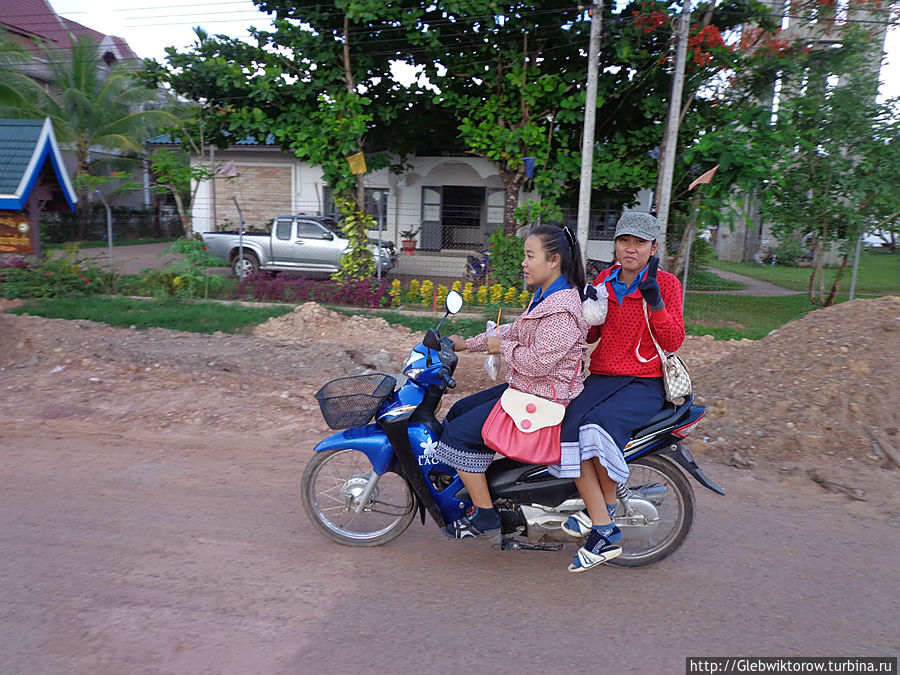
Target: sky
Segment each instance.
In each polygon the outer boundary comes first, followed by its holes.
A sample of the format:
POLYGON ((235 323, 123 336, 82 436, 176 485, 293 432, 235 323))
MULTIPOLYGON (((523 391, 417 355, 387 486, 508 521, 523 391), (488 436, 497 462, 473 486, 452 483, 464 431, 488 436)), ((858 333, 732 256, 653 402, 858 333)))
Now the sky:
MULTIPOLYGON (((174 0, 118 0, 114 3, 104 0, 49 0, 58 14, 106 34, 124 37, 138 56, 160 60, 164 57, 167 45, 183 49, 194 41, 193 26, 202 26, 211 34, 223 33, 233 37, 245 36, 250 25, 262 28, 269 26, 267 16, 259 11, 250 0, 186 0, 181 4, 175 4, 174 0)), ((900 27, 893 27, 888 33, 886 46, 888 57, 887 63, 882 68, 882 80, 881 93, 883 97, 900 96, 900 27)))

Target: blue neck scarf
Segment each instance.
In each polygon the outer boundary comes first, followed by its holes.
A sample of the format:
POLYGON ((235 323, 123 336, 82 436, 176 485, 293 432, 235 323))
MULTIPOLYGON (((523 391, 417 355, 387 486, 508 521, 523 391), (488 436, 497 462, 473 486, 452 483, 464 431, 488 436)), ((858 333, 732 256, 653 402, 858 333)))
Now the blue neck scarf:
POLYGON ((557 291, 571 288, 571 285, 566 278, 565 275, 562 275, 549 285, 546 291, 539 287, 535 292, 526 313, 530 313, 530 311, 542 301, 557 291))
POLYGON ((633 292, 642 279, 649 266, 649 262, 635 277, 630 284, 627 285, 623 282, 619 280, 619 274, 622 267, 617 267, 608 275, 607 279, 611 284, 612 288, 616 295, 619 304, 621 305, 623 298, 633 292))

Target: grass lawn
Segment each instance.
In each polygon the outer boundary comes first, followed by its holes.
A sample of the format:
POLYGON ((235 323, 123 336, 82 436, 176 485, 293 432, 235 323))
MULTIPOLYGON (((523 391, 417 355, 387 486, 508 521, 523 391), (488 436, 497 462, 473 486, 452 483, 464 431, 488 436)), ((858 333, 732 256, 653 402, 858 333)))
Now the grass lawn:
MULTIPOLYGON (((436 327, 442 315, 423 312, 421 316, 389 311, 371 310, 361 310, 345 307, 329 306, 330 309, 349 316, 362 314, 364 316, 377 316, 385 319, 388 323, 402 325, 414 332, 423 334, 427 329, 436 327)), ((479 334, 485 330, 486 319, 477 319, 450 315, 444 323, 441 329, 442 335, 447 336, 454 334, 469 337, 479 334)), ((493 310, 489 310, 495 319, 496 317, 493 310)))
POLYGON ((294 309, 294 305, 250 307, 236 304, 169 299, 163 300, 145 300, 126 298, 90 297, 30 300, 22 306, 6 311, 17 314, 29 314, 51 318, 92 320, 120 327, 134 326, 140 329, 158 327, 184 331, 209 334, 219 331, 226 333, 245 333, 269 318, 286 314, 294 309))
POLYGON ((687 284, 688 290, 722 291, 725 290, 740 290, 745 288, 744 284, 723 279, 711 272, 706 270, 696 270, 689 273, 687 284))
POLYGON ((791 320, 802 316, 814 308, 805 295, 774 297, 770 298, 732 295, 696 294, 689 291, 685 302, 684 315, 686 330, 689 335, 711 335, 718 339, 736 339, 740 338, 759 339, 791 320))
MULTIPOLYGON (((871 295, 900 295, 900 255, 879 251, 866 251, 861 255, 856 287, 856 293, 871 295)), ((721 261, 712 261, 709 266, 769 282, 783 287, 801 291, 807 290, 812 270, 807 268, 760 265, 752 263, 737 263, 721 261)), ((844 273, 839 292, 845 294, 849 293, 852 271, 852 259, 844 273)), ((837 272, 837 268, 825 268, 828 289, 833 281, 837 272)))

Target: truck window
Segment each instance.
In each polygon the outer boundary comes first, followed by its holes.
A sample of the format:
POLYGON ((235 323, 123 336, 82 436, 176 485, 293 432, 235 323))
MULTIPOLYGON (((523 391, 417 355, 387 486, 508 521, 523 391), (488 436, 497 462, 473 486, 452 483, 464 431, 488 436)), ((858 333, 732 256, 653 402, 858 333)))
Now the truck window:
POLYGON ((276 224, 276 237, 281 240, 290 240, 291 234, 292 219, 277 219, 276 224))
POLYGON ((325 231, 318 223, 307 221, 303 221, 297 220, 297 236, 303 238, 310 238, 321 239, 325 231))

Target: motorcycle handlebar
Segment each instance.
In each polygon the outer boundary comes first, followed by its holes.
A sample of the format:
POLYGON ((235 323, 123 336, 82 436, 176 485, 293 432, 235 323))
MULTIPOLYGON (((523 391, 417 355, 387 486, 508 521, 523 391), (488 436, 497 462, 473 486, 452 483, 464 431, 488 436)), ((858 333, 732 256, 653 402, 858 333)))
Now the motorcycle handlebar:
POLYGON ((451 389, 455 388, 456 384, 455 380, 451 376, 451 372, 449 368, 445 366, 441 368, 439 372, 439 376, 444 385, 451 389))

